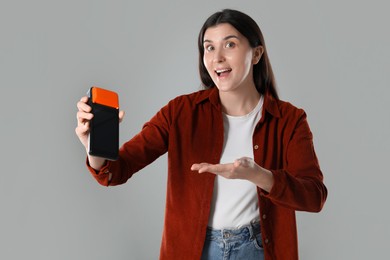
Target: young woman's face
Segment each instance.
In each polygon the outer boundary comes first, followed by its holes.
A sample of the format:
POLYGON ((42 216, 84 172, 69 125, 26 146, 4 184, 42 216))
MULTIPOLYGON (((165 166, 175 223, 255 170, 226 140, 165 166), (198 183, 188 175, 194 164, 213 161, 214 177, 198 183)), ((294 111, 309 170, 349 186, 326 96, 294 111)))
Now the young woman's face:
POLYGON ((252 48, 249 43, 246 37, 245 37, 231 25, 227 23, 223 23, 209 28, 205 31, 203 42, 204 52, 203 62, 210 76, 217 87, 221 91, 233 91, 247 87, 254 87, 253 74, 253 64, 257 63, 262 53, 260 48, 252 48))

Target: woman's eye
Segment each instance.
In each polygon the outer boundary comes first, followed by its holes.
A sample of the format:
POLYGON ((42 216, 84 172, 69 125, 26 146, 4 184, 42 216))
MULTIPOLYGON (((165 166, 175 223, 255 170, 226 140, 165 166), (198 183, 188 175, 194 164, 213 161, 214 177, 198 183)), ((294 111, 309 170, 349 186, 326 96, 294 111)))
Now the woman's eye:
POLYGON ((235 43, 231 42, 227 42, 226 44, 226 48, 231 48, 235 46, 235 43))
POLYGON ((204 48, 208 51, 213 51, 214 49, 214 47, 210 45, 208 46, 207 46, 204 48))

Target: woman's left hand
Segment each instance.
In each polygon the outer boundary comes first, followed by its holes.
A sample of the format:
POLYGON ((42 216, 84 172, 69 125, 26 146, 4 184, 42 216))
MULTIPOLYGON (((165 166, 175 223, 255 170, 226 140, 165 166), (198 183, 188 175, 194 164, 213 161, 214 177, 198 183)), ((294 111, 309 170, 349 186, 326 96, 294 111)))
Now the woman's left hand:
POLYGON ((229 179, 242 179, 247 180, 252 182, 269 193, 273 185, 273 175, 270 171, 265 169, 257 164, 252 158, 247 157, 243 157, 236 160, 232 163, 221 164, 217 164, 201 163, 192 165, 191 170, 196 171, 199 173, 209 172, 223 177, 229 179))
POLYGON ((254 174, 252 173, 257 172, 260 170, 258 165, 255 163, 253 159, 246 157, 242 157, 242 158, 235 160, 234 163, 218 164, 201 163, 192 165, 191 170, 196 171, 200 173, 208 172, 216 174, 228 179, 247 179, 248 176, 254 174))

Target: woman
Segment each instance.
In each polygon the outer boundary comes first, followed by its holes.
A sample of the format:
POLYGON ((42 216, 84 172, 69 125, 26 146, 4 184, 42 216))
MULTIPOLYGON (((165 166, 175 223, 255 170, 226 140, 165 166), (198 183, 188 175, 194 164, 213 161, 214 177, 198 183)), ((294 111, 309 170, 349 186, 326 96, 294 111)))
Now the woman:
MULTIPOLYGON (((88 168, 99 183, 106 186, 123 184, 136 172, 152 162, 168 151, 168 180, 165 218, 160 259, 221 259, 228 256, 232 259, 298 259, 298 253, 295 210, 320 212, 328 194, 313 146, 312 137, 304 111, 278 99, 272 70, 261 31, 255 21, 245 14, 234 10, 224 10, 214 14, 207 19, 199 34, 199 65, 201 80, 206 89, 191 94, 180 96, 172 100, 144 125, 142 131, 121 147, 119 160, 109 161, 88 155, 88 168)), ((84 96, 78 104, 78 125, 75 132, 86 148, 89 131, 89 121, 93 116, 84 96)))

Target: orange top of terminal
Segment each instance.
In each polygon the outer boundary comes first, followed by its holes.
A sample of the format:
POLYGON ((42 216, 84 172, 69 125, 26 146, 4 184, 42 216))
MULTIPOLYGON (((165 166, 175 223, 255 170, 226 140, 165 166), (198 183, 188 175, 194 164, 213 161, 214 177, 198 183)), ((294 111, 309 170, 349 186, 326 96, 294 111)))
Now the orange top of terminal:
POLYGON ((91 89, 92 102, 111 107, 118 109, 119 109, 119 102, 118 95, 116 92, 93 86, 91 89))

